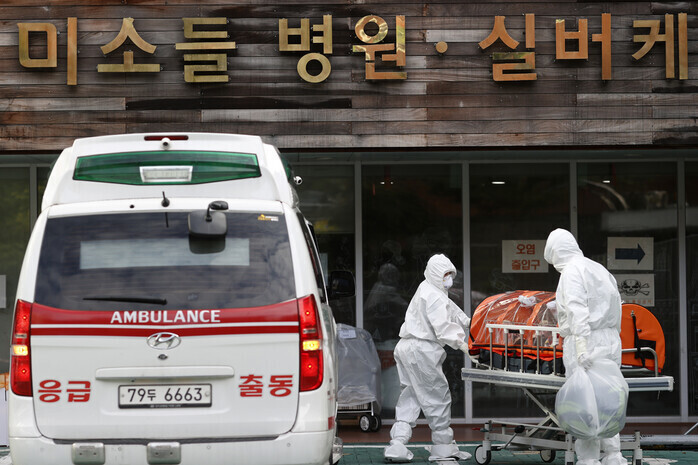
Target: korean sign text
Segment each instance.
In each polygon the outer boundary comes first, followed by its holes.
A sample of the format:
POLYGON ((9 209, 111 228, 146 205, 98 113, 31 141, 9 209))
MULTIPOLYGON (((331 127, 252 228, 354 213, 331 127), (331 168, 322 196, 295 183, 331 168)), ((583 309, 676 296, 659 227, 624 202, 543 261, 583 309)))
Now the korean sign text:
MULTIPOLYGON (((356 67, 361 60, 365 81, 404 81, 408 79, 407 64, 407 21, 405 15, 383 16, 372 14, 348 22, 353 41, 342 53, 356 58, 351 61, 356 67)), ((171 45, 181 54, 184 81, 188 83, 223 83, 229 81, 229 61, 234 61, 239 47, 252 45, 230 40, 231 28, 227 17, 184 17, 179 20, 183 39, 171 45)), ((278 18, 278 52, 283 55, 291 53, 299 54, 296 68, 299 78, 308 83, 319 84, 327 81, 332 75, 332 58, 336 52, 334 38, 336 22, 331 13, 312 18, 278 18)), ((492 80, 500 82, 540 80, 536 64, 536 34, 541 27, 534 13, 524 13, 522 33, 512 34, 510 24, 514 19, 499 15, 494 17, 490 31, 474 46, 483 51, 492 49, 492 80)), ((18 22, 18 54, 20 66, 29 69, 49 69, 58 67, 60 47, 66 47, 67 85, 78 85, 79 20, 76 16, 65 19, 66 40, 62 39, 57 26, 63 27, 63 22, 18 22), (29 43, 40 43, 44 52, 34 52, 29 43)), ((665 79, 688 80, 688 13, 667 14, 656 18, 633 20, 631 32, 635 50, 630 57, 639 63, 650 54, 664 54, 665 79)), ((613 80, 613 16, 608 12, 590 18, 556 19, 554 25, 555 61, 589 60, 590 48, 597 47, 601 58, 600 80, 613 80)), ((118 32, 105 44, 99 46, 105 61, 97 65, 97 73, 161 73, 164 59, 158 57, 159 46, 151 43, 156 32, 149 32, 150 42, 139 32, 138 21, 131 17, 118 18, 118 32)), ((445 56, 448 49, 447 40, 441 40, 433 49, 434 55, 445 56)))

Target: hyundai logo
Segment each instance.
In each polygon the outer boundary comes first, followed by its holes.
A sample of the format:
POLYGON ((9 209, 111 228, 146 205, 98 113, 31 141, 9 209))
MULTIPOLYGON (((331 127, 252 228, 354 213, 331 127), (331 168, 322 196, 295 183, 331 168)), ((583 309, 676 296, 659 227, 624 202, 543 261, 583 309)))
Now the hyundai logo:
POLYGON ((147 342, 150 347, 161 350, 165 350, 172 349, 178 346, 181 342, 180 337, 176 334, 168 332, 162 332, 151 335, 147 338, 147 342))

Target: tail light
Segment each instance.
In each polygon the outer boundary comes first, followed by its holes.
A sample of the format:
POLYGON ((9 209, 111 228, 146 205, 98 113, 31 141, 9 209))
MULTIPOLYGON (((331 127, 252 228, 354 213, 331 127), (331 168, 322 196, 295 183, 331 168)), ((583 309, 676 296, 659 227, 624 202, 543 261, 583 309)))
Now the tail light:
POLYGON ((16 306, 13 324, 10 379, 12 392, 17 395, 24 396, 32 396, 31 362, 30 345, 30 327, 32 304, 18 299, 16 306))
POLYGON ((300 392, 309 391, 319 388, 323 381, 323 366, 322 333, 317 307, 314 296, 310 295, 303 298, 298 301, 298 305, 300 324, 300 392))

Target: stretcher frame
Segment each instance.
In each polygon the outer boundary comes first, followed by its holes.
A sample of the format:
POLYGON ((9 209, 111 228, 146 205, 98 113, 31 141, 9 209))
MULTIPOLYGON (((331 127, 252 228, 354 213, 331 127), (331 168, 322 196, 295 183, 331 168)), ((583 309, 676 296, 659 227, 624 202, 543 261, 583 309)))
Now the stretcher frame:
POLYGON ((353 405, 339 404, 337 411, 338 418, 345 418, 349 417, 354 418, 358 417, 359 428, 364 432, 375 432, 379 431, 382 425, 382 421, 380 416, 374 407, 375 401, 371 401, 365 403, 353 405))
MULTIPOLYGON (((545 374, 540 373, 540 358, 536 366, 536 373, 524 372, 523 353, 524 331, 534 331, 537 353, 540 353, 540 333, 550 333, 554 360, 557 356, 556 349, 560 336, 558 327, 531 326, 512 324, 501 324, 489 323, 485 325, 489 335, 490 354, 492 354, 493 332, 500 329, 504 334, 505 347, 504 354, 504 368, 495 368, 492 364, 492 356, 489 364, 482 363, 471 355, 473 368, 462 368, 462 380, 467 381, 480 382, 522 389, 525 395, 546 415, 538 424, 520 423, 489 419, 481 430, 484 434, 483 443, 475 448, 474 459, 480 465, 486 465, 490 462, 492 451, 511 449, 539 451, 542 461, 548 463, 555 460, 557 451, 563 451, 565 465, 575 465, 574 437, 561 428, 555 412, 546 406, 536 391, 557 392, 563 385, 566 379, 563 375, 557 373, 545 374), (509 333, 521 334, 521 358, 520 371, 508 371, 509 345, 509 333)), ((657 370, 657 354, 652 348, 646 347, 639 349, 648 352, 655 358, 655 369, 646 376, 638 377, 626 377, 630 392, 663 391, 673 391, 674 378, 670 376, 660 376, 657 370)), ((621 450, 633 450, 632 465, 641 465, 642 461, 641 434, 636 431, 633 436, 621 436, 621 450)), ((634 348, 623 350, 629 352, 639 350, 634 348)))

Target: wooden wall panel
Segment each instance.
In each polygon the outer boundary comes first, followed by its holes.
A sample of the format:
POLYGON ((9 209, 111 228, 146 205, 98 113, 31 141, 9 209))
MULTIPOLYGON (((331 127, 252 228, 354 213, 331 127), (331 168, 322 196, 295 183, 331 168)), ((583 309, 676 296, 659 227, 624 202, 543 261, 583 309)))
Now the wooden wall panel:
MULTIPOLYGON (((0 152, 37 151, 58 152, 74 138, 121 132, 162 131, 240 132, 258 134, 283 149, 451 148, 462 150, 492 147, 644 146, 655 147, 694 146, 698 144, 698 2, 680 2, 556 0, 497 1, 337 0, 280 2, 264 0, 3 0, 0 6, 0 152), (184 53, 174 46, 184 42, 183 17, 228 18, 226 29, 236 48, 227 52, 227 83, 186 83, 184 53), (333 70, 324 82, 312 84, 300 79, 296 65, 305 52, 279 51, 279 19, 288 18, 290 27, 297 27, 303 17, 317 25, 325 14, 333 15, 333 53, 327 56, 333 70), (383 71, 406 71, 406 80, 366 80, 364 53, 354 53, 351 46, 362 44, 353 29, 359 19, 367 15, 382 16, 390 28, 385 42, 395 44, 395 15, 405 15, 406 64, 403 69, 386 62, 383 71), (499 82, 493 79, 493 53, 513 51, 499 41, 482 51, 478 44, 491 33, 496 16, 504 16, 507 32, 521 44, 514 51, 525 52, 525 14, 535 14, 535 81, 499 82), (25 68, 19 63, 19 23, 51 23, 58 30, 56 68, 25 68), (660 42, 640 61, 631 56, 643 46, 632 39, 648 30, 632 28, 634 20, 664 20, 666 14, 673 14, 676 34, 674 42, 676 78, 666 78, 664 42, 660 42), (555 23, 564 18, 568 31, 576 31, 580 19, 589 20, 589 58, 582 60, 557 60, 555 23), (106 57, 100 49, 119 33, 123 18, 134 18, 135 28, 144 40, 158 48, 151 56, 129 42, 106 57), (612 14, 612 80, 601 80, 602 58, 600 43, 590 41, 591 35, 600 33, 602 13, 612 14), (133 50, 136 63, 159 63, 160 73, 97 73, 98 64, 123 63, 123 52, 133 50), (67 85, 68 62, 67 20, 70 16, 78 19, 77 85, 67 85), (679 43, 678 14, 687 13, 687 41, 679 43), (679 52, 687 50, 687 79, 679 79, 679 52), (443 40, 449 49, 440 55, 434 45, 443 40)), ((43 58, 47 53, 42 34, 31 33, 27 49, 31 58, 43 58)), ((323 52, 317 43, 310 51, 323 52)))

